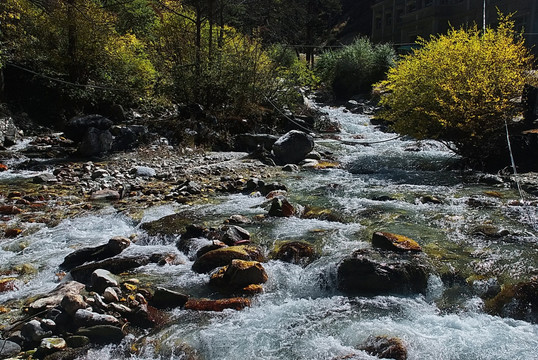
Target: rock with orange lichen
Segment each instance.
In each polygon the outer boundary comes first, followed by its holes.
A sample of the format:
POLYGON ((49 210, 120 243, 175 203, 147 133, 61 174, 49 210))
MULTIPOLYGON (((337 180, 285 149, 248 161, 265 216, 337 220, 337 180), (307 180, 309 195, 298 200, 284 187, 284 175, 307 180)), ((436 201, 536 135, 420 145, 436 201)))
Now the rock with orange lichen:
POLYGON ((416 241, 405 236, 391 233, 387 232, 374 232, 372 239, 372 246, 387 250, 398 251, 411 251, 418 252, 422 251, 421 247, 416 241))
POLYGON ((204 299, 189 299, 186 303, 184 308, 188 310, 209 311, 214 311, 219 312, 228 309, 241 310, 251 305, 250 299, 246 298, 238 297, 233 298, 221 299, 216 300, 204 299))
POLYGON ((210 285, 217 287, 226 291, 232 291, 246 287, 252 284, 260 284, 264 283, 268 280, 268 276, 262 264, 256 261, 246 261, 237 259, 233 259, 231 264, 220 269, 211 276, 210 285))
POLYGON ((204 254, 195 261, 192 267, 192 270, 199 273, 206 273, 218 267, 225 266, 231 263, 235 259, 251 261, 264 261, 264 257, 261 249, 255 246, 249 245, 241 245, 239 246, 231 246, 212 250, 204 254))

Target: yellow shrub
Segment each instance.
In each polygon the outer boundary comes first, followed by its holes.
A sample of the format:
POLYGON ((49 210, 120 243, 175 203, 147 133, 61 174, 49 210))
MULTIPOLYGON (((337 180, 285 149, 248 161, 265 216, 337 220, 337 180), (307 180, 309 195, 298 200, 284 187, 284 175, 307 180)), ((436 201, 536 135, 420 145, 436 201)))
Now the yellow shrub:
POLYGON ((498 146, 503 135, 504 120, 511 121, 519 110, 515 99, 520 96, 526 80, 526 71, 532 68, 532 56, 524 44, 523 39, 514 33, 514 24, 509 18, 501 15, 500 24, 497 29, 487 28, 484 33, 475 26, 468 29, 452 29, 445 35, 434 36, 428 41, 421 38, 418 42, 421 47, 403 58, 397 65, 389 71, 387 80, 379 84, 387 93, 382 98, 381 103, 384 107, 382 117, 392 123, 392 127, 398 132, 420 138, 431 138, 444 141, 465 157, 476 160, 491 154, 491 146, 498 146))

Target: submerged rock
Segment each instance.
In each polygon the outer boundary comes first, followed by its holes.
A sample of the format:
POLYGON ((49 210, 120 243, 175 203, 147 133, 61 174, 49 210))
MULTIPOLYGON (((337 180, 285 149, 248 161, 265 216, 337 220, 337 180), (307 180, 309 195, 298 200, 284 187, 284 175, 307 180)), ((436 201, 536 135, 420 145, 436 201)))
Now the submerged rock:
POLYGON ((214 311, 219 312, 225 309, 229 309, 240 310, 244 309, 245 307, 249 307, 251 303, 250 299, 246 298, 238 297, 233 298, 223 299, 214 300, 204 299, 189 299, 185 305, 185 309, 189 310, 206 311, 214 311))
POLYGON ((283 196, 278 196, 272 199, 270 208, 268 213, 270 216, 281 217, 292 217, 295 213, 295 209, 291 203, 283 196))
POLYGON ((389 251, 366 249, 362 249, 357 251, 350 256, 341 261, 337 270, 337 275, 338 289, 346 293, 354 295, 370 295, 393 294, 422 293, 425 292, 430 268, 426 261, 426 258, 420 254, 402 253, 397 253, 389 251))
POLYGON ((504 285, 499 293, 494 298, 485 301, 485 308, 488 313, 499 316, 510 317, 515 319, 528 321, 534 323, 538 323, 538 277, 534 277, 530 281, 518 283, 514 285, 504 285))
POLYGON ((375 247, 387 250, 396 251, 409 251, 418 252, 422 251, 421 247, 416 241, 405 236, 386 232, 374 232, 372 239, 372 245, 375 247))
POLYGON ((278 245, 274 250, 271 256, 271 258, 303 266, 305 266, 312 262, 318 255, 315 251, 314 247, 310 244, 306 242, 300 241, 288 241, 278 245))
POLYGON ((401 339, 395 337, 379 336, 369 337, 364 345, 359 348, 365 351, 372 355, 376 356, 380 358, 386 359, 407 360, 407 349, 405 345, 401 339))

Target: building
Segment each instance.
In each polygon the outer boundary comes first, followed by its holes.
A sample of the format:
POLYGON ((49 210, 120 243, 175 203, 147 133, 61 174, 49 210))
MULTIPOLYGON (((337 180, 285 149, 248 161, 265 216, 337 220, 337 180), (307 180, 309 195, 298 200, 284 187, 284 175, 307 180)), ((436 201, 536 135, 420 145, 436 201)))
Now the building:
POLYGON ((486 25, 496 24, 497 20, 497 8, 504 14, 514 13, 514 19, 518 31, 523 30, 527 45, 534 46, 534 53, 538 48, 538 0, 390 0, 376 0, 372 7, 373 13, 373 18, 371 39, 375 42, 389 42, 402 45, 414 43, 417 37, 427 38, 432 34, 446 33, 451 26, 455 28, 468 25, 476 24, 481 28, 483 23, 484 3, 486 25))

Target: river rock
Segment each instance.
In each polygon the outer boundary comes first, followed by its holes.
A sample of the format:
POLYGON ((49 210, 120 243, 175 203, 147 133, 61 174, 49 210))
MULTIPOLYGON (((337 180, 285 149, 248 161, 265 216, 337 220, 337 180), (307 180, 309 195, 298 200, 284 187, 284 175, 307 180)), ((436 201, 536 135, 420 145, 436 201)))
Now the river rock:
POLYGON ((234 142, 234 149, 237 151, 241 151, 250 152, 255 150, 259 148, 262 148, 267 150, 271 150, 274 143, 278 140, 278 136, 267 134, 240 134, 236 136, 234 142))
POLYGON ((225 219, 225 223, 230 224, 234 224, 236 225, 241 224, 247 224, 251 223, 251 220, 245 216, 238 214, 237 214, 230 216, 226 221, 225 219))
POLYGON ((246 261, 237 259, 233 259, 231 264, 220 269, 211 276, 210 281, 210 285, 223 289, 232 291, 236 289, 240 289, 252 284, 260 284, 264 283, 268 280, 268 276, 262 264, 256 261, 246 261))
POLYGON ((389 251, 370 249, 360 249, 340 262, 337 269, 337 279, 338 289, 348 294, 361 295, 402 294, 425 292, 430 268, 423 254, 405 253, 400 253, 389 251))
POLYGON ((312 262, 318 256, 313 246, 307 242, 299 241, 288 241, 278 245, 274 250, 271 256, 274 259, 303 266, 305 266, 312 262))
POLYGON ((78 146, 77 151, 78 155, 85 157, 100 155, 104 154, 108 152, 112 149, 113 140, 113 136, 109 130, 102 130, 95 128, 91 128, 87 130, 87 131, 78 146))
POLYGON ((292 217, 295 213, 295 209, 293 205, 283 196, 277 196, 271 200, 271 204, 268 213, 269 216, 282 217, 292 217))
POLYGON ((60 303, 61 307, 65 310, 65 312, 73 317, 78 310, 87 308, 88 304, 84 300, 83 296, 79 294, 71 293, 67 293, 63 298, 60 303))
POLYGON ((0 357, 1 359, 5 359, 10 357, 15 356, 22 350, 20 345, 12 341, 1 339, 0 340, 0 357))
POLYGON ((60 267, 65 270, 69 270, 86 262, 97 261, 112 257, 119 254, 124 250, 131 245, 131 241, 127 238, 123 237, 113 237, 105 244, 99 246, 80 249, 73 252, 66 256, 60 267))
POLYGON ((494 298, 485 301, 485 308, 488 313, 499 316, 508 317, 520 320, 523 320, 534 323, 538 323, 538 277, 534 277, 530 280, 525 282, 521 282, 514 285, 504 285, 499 293, 494 298))
MULTIPOLYGON (((158 264, 166 264, 171 259, 175 257, 175 253, 154 253, 156 254, 144 255, 138 255, 118 257, 118 256, 100 261, 84 264, 76 267, 71 270, 70 273, 73 279, 85 283, 89 283, 93 272, 98 269, 104 269, 114 274, 120 274, 120 273, 153 263, 158 264)), ((118 286, 110 284, 102 288, 101 293, 108 286, 118 286)))
POLYGON ((85 328, 78 329, 77 335, 82 336, 88 337, 93 342, 102 344, 115 343, 120 343, 125 335, 120 327, 109 325, 97 325, 89 327, 85 328))
POLYGON ((50 338, 45 338, 41 340, 40 344, 36 351, 35 356, 38 360, 46 356, 55 352, 61 351, 67 348, 67 343, 63 338, 55 337, 48 337, 50 338))
POLYGON ((214 300, 204 299, 189 299, 185 305, 185 310, 210 311, 214 311, 219 312, 225 309, 229 309, 240 310, 244 309, 245 307, 249 307, 251 303, 250 299, 246 298, 238 297, 233 298, 223 299, 214 300))
POLYGON ((119 288, 115 287, 107 287, 103 292, 103 297, 106 302, 111 303, 115 302, 119 302, 119 295, 121 295, 121 293, 119 293, 119 288))
POLYGON ((90 326, 101 325, 120 326, 120 321, 113 316, 104 314, 100 314, 95 312, 84 309, 80 309, 76 311, 74 317, 74 321, 77 326, 82 327, 88 327, 90 326))
POLYGON ((184 294, 161 287, 157 287, 149 304, 156 308, 160 309, 180 307, 184 306, 188 300, 188 296, 184 294))
POLYGON ((85 285, 79 282, 75 281, 68 281, 57 286, 54 290, 29 304, 26 308, 28 313, 33 314, 40 312, 46 309, 50 309, 60 305, 61 302, 65 295, 72 293, 75 294, 79 294, 82 289, 84 289, 85 285))
POLYGON ((42 173, 44 174, 40 174, 33 177, 33 183, 38 184, 50 183, 54 183, 58 182, 58 180, 56 176, 52 174, 48 173, 42 173))
POLYGON ((130 172, 138 177, 152 177, 156 176, 156 172, 153 168, 145 166, 137 166, 132 169, 131 170, 130 172))
MULTIPOLYGON (((170 214, 172 215, 165 216, 157 220, 152 221, 144 223, 142 223, 140 227, 144 230, 151 236, 161 235, 165 236, 170 235, 178 235, 184 233, 188 230, 187 227, 192 224, 193 220, 189 218, 183 214, 170 214)), ((197 235, 192 237, 198 237, 197 235)), ((182 234, 182 238, 184 237, 182 234)))
POLYGON ((91 273, 91 287, 95 292, 101 293, 108 287, 118 287, 119 285, 118 279, 110 271, 103 269, 97 269, 91 273))
POLYGON ((90 343, 90 339, 88 337, 84 336, 77 335, 73 335, 71 336, 70 336, 65 339, 68 346, 72 348, 80 348, 85 346, 89 344, 90 343))
MULTIPOLYGON (((202 241, 199 243, 203 242, 208 241, 210 242, 199 248, 199 249, 196 253, 194 259, 198 258, 202 256, 206 253, 216 249, 225 248, 229 246, 219 240, 196 239, 195 239, 188 239, 191 243, 191 249, 195 240, 202 241)), ((192 253, 189 253, 189 258, 191 254, 192 253)))
POLYGON ((364 345, 359 348, 365 351, 372 355, 376 356, 380 358, 386 359, 407 360, 407 349, 405 345, 401 339, 395 337, 379 336, 369 337, 364 345))
POLYGON ((52 335, 52 331, 45 329, 39 321, 34 319, 24 324, 21 329, 21 334, 27 341, 32 342, 38 342, 42 339, 48 337, 52 335))
POLYGON ((221 228, 222 233, 221 241, 227 245, 232 246, 238 244, 242 245, 250 242, 250 233, 246 230, 236 225, 228 225, 221 228))
POLYGON ((20 138, 20 134, 19 130, 11 117, 2 117, 0 120, 0 147, 8 147, 14 145, 19 138, 20 138))
POLYGON ((98 190, 93 192, 90 196, 90 200, 96 201, 109 200, 118 200, 122 197, 118 191, 110 189, 101 189, 103 190, 98 190))
POLYGON ((281 137, 273 144, 272 149, 276 159, 281 164, 296 164, 303 160, 308 153, 314 149, 314 141, 311 135, 297 130, 292 130, 281 137))
POLYGON ((404 236, 387 232, 375 232, 372 237, 372 245, 375 247, 387 250, 396 251, 409 251, 418 252, 422 251, 420 245, 414 240, 404 236))
POLYGON ((76 142, 82 141, 84 137, 90 129, 105 130, 109 130, 113 124, 111 120, 101 115, 95 114, 90 115, 83 115, 74 117, 69 120, 66 124, 64 130, 64 136, 76 142))
POLYGON ((192 267, 192 270, 199 273, 206 273, 218 267, 228 265, 234 259, 238 259, 250 261, 250 260, 257 261, 264 261, 264 257, 260 248, 249 245, 243 245, 239 246, 232 246, 218 249, 207 252, 195 261, 192 267))

